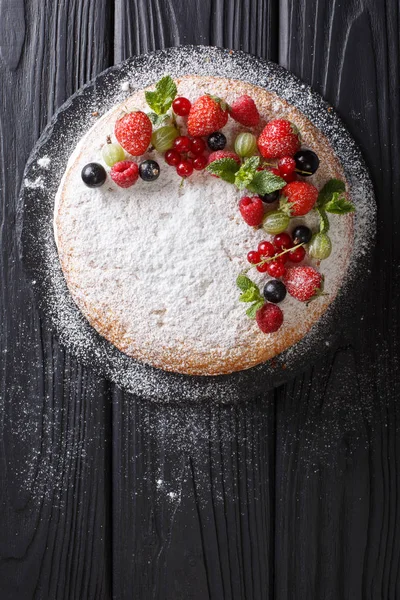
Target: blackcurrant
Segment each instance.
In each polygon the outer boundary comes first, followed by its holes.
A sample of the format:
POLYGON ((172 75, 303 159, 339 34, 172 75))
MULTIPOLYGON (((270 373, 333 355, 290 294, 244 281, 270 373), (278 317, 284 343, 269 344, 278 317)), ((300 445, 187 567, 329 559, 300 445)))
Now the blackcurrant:
POLYGON ((107 175, 105 169, 101 164, 95 163, 89 163, 82 168, 81 177, 83 181, 87 186, 92 188, 101 186, 105 183, 107 175))
POLYGON ((301 171, 300 175, 305 177, 313 174, 317 171, 320 162, 318 157, 316 153, 310 150, 299 150, 294 156, 296 163, 296 170, 301 171))
POLYGON ((279 195, 279 190, 274 191, 274 192, 260 196, 263 202, 270 204, 274 202, 278 199, 279 195))
POLYGON ((156 180, 160 174, 160 166, 156 161, 152 160, 146 160, 139 164, 139 174, 142 179, 149 182, 156 180))
POLYGON ((286 296, 287 291, 285 286, 283 282, 276 279, 274 279, 267 282, 264 287, 263 293, 266 300, 273 303, 279 303, 283 301, 286 296))
POLYGON ((307 227, 303 225, 300 225, 295 228, 291 233, 294 245, 300 244, 303 243, 307 243, 311 240, 312 236, 312 231, 307 227))
POLYGON ((207 143, 210 149, 214 151, 221 150, 225 148, 227 141, 225 135, 222 133, 217 131, 212 133, 208 136, 207 143))

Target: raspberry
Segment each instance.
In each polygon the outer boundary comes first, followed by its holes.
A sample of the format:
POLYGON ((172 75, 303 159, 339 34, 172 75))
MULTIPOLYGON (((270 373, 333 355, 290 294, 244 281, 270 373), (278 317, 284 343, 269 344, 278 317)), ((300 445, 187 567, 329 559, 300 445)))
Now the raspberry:
POLYGON ((247 95, 243 95, 238 98, 231 104, 230 109, 230 114, 233 119, 242 125, 247 127, 251 127, 256 126, 259 122, 260 116, 254 101, 251 97, 247 95))
POLYGON ((188 117, 187 126, 189 135, 195 137, 207 136, 212 133, 222 128, 226 125, 228 118, 228 112, 226 103, 221 99, 212 97, 208 95, 204 95, 197 99, 192 105, 188 117))
POLYGON ((306 302, 310 300, 321 292, 323 281, 322 275, 315 268, 308 266, 295 266, 289 268, 283 278, 283 281, 286 286, 288 293, 299 301, 306 302))
POLYGON ((133 156, 140 156, 146 151, 150 143, 152 132, 152 125, 148 116, 143 111, 136 111, 125 115, 116 122, 115 127, 115 135, 119 143, 127 152, 133 156))
POLYGON ((139 176, 139 169, 138 164, 132 161, 126 160, 125 161, 121 161, 114 164, 110 172, 110 175, 112 179, 118 186, 123 188, 127 188, 133 185, 137 180, 139 176))
POLYGON ((240 212, 244 220, 248 225, 252 226, 256 226, 261 223, 263 218, 264 212, 263 204, 261 200, 257 195, 253 197, 244 197, 240 200, 239 207, 240 212))
POLYGON ((265 127, 261 133, 258 140, 258 148, 263 157, 267 159, 291 157, 299 150, 300 146, 299 133, 296 126, 284 119, 278 119, 269 122, 265 127))
POLYGON ((272 333, 277 331, 281 326, 283 322, 283 312, 276 304, 266 303, 256 312, 256 321, 258 326, 263 333, 272 333))
POLYGON ((316 187, 307 182, 295 181, 285 186, 282 190, 282 194, 280 202, 280 210, 281 210, 290 216, 305 216, 314 206, 318 197, 318 191, 316 187))

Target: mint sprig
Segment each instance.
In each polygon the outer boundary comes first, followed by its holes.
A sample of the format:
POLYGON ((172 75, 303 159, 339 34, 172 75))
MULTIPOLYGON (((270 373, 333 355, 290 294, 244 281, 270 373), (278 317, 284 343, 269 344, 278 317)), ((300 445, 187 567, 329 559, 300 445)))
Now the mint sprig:
POLYGON ((242 292, 239 298, 239 301, 247 303, 251 303, 251 306, 246 310, 246 314, 250 319, 255 319, 256 313, 264 304, 265 300, 261 294, 258 286, 249 278, 245 274, 240 274, 237 278, 236 283, 239 288, 242 292))
POLYGON ((350 213, 356 211, 353 203, 348 200, 345 195, 345 185, 343 181, 336 179, 331 179, 322 188, 319 193, 316 205, 316 209, 320 217, 320 233, 327 233, 330 227, 328 213, 341 215, 350 213))
POLYGON ((146 91, 145 94, 146 102, 157 115, 164 115, 169 109, 177 94, 177 88, 175 83, 171 77, 168 74, 159 80, 156 85, 155 91, 146 91))
POLYGON ((254 156, 246 159, 241 166, 233 158, 222 158, 214 161, 207 166, 206 170, 212 174, 216 175, 225 181, 232 183, 240 190, 246 189, 261 196, 280 189, 286 185, 286 181, 269 171, 256 171, 260 164, 260 157, 254 156))
POLYGON ((336 179, 330 179, 323 187, 320 191, 318 196, 317 203, 317 207, 323 207, 331 200, 334 193, 345 193, 345 185, 343 181, 336 179))
POLYGON ((341 196, 339 192, 335 192, 332 196, 331 200, 324 205, 324 208, 326 212, 334 214, 340 214, 338 215, 354 212, 355 210, 354 204, 347 200, 345 196, 341 196))
POLYGON ((248 190, 257 194, 261 196, 268 194, 283 188, 287 184, 283 179, 271 172, 266 170, 256 171, 251 182, 247 187, 248 190))
POLYGON ((234 159, 230 158, 223 158, 214 161, 209 164, 206 168, 208 172, 221 178, 221 179, 230 183, 234 183, 236 175, 240 167, 238 163, 234 159))
POLYGON ((147 113, 147 115, 152 123, 155 127, 162 125, 168 121, 170 121, 170 115, 166 114, 161 114, 159 115, 154 112, 149 112, 151 113, 147 113))
POLYGON ((246 159, 239 169, 236 173, 235 179, 234 183, 239 190, 243 190, 249 186, 253 180, 259 166, 260 162, 260 157, 256 156, 251 157, 246 159))

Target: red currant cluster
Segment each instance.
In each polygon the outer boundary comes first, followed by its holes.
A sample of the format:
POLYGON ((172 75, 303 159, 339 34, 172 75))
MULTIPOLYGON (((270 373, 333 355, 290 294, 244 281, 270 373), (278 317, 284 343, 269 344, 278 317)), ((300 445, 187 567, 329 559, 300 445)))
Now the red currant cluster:
POLYGON ((277 167, 270 169, 274 174, 284 179, 286 183, 290 183, 296 180, 296 162, 294 158, 287 156, 278 160, 277 167))
POLYGON ((271 277, 280 278, 285 274, 286 270, 285 264, 288 260, 294 263, 300 263, 305 257, 306 252, 303 245, 294 245, 291 237, 287 232, 274 235, 273 242, 265 241, 260 242, 256 251, 250 251, 247 256, 247 259, 250 264, 255 265, 257 270, 262 273, 267 272, 271 277))
POLYGON ((193 170, 203 170, 207 164, 207 158, 204 154, 206 147, 206 142, 201 138, 190 138, 187 136, 179 136, 174 141, 173 148, 169 150, 165 153, 165 159, 168 165, 175 166, 177 174, 181 177, 189 177, 193 172, 193 170))

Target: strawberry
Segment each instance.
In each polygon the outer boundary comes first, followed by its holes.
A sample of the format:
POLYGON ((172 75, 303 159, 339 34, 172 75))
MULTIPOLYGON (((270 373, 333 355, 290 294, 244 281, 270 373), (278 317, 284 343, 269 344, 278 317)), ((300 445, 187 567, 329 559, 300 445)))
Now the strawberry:
POLYGON ((240 201, 239 208, 241 215, 246 223, 251 226, 257 226, 261 224, 264 214, 264 210, 262 201, 258 195, 253 197, 243 197, 240 201))
POLYGON ((306 182, 299 181, 295 181, 286 185, 281 191, 280 206, 280 210, 291 216, 304 216, 313 208, 317 200, 319 192, 315 186, 306 182))
POLYGON ((139 176, 139 168, 137 163, 128 160, 124 160, 114 164, 110 172, 110 175, 112 179, 118 186, 123 188, 127 188, 133 185, 137 180, 139 176))
POLYGON ((209 164, 214 161, 217 160, 225 158, 230 158, 234 160, 240 165, 241 163, 240 157, 235 153, 230 151, 220 150, 211 153, 208 158, 208 164, 209 164))
POLYGON ((286 157, 291 157, 299 150, 300 146, 299 132, 296 126, 289 121, 282 119, 277 119, 269 122, 262 131, 258 139, 258 147, 260 152, 265 159, 281 158, 286 157))
POLYGON ((272 333, 277 331, 281 326, 283 322, 283 314, 281 309, 275 304, 269 303, 265 303, 256 313, 256 318, 257 324, 260 329, 263 333, 272 333))
POLYGON ((317 296, 321 293, 323 281, 323 276, 317 270, 310 266, 295 266, 288 268, 282 280, 286 287, 289 294, 293 297, 303 302, 306 302, 317 296))
POLYGON ((188 116, 187 127, 189 136, 199 137, 208 135, 222 128, 226 125, 228 118, 228 108, 226 103, 220 99, 209 95, 205 95, 198 98, 192 105, 188 116))
POLYGON ((152 132, 152 124, 148 116, 143 111, 137 111, 126 114, 118 120, 115 125, 115 135, 119 143, 127 152, 133 156, 140 156, 146 151, 150 143, 152 132))
POLYGON ((230 109, 230 116, 236 121, 242 125, 247 127, 251 127, 255 126, 259 123, 260 117, 258 110, 254 101, 251 97, 247 95, 243 95, 238 98, 231 104, 230 109))

